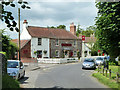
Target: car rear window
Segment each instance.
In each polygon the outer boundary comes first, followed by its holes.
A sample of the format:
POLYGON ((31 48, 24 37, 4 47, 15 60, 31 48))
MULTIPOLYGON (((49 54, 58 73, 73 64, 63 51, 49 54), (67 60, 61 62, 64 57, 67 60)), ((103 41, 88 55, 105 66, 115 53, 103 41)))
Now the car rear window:
POLYGON ((17 68, 18 64, 18 62, 8 61, 7 64, 7 68, 17 68))
POLYGON ((98 58, 95 59, 97 60, 103 60, 103 58, 102 57, 98 57, 98 58))

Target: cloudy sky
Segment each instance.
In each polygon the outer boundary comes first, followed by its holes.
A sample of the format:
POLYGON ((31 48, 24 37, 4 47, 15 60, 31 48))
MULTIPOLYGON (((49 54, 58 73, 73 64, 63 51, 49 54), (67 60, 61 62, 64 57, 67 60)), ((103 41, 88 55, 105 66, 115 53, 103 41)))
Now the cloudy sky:
MULTIPOLYGON (((81 1, 77 0, 66 2, 68 1, 64 1, 58 0, 58 2, 52 1, 54 2, 51 2, 48 0, 45 3, 44 1, 38 2, 29 2, 29 6, 32 8, 29 10, 26 9, 24 10, 21 9, 21 32, 22 30, 22 24, 25 19, 28 21, 28 25, 33 26, 37 26, 44 27, 51 26, 66 25, 66 29, 69 31, 70 22, 71 24, 73 21, 76 26, 79 24, 81 25, 81 28, 85 29, 85 28, 95 24, 95 18, 97 15, 97 8, 95 6, 95 2, 90 0, 88 1, 90 2, 81 1)), ((19 6, 17 4, 16 8, 9 8, 10 11, 12 11, 15 18, 16 22, 18 22, 18 8, 19 6)), ((11 32, 10 31, 6 29, 7 32, 5 33, 9 34, 12 39, 18 38, 18 34, 15 31, 11 32)), ((0 28, 6 28, 6 26, 3 22, 2 25, 0 28)), ((0 23, 1 25, 1 21, 0 23)))

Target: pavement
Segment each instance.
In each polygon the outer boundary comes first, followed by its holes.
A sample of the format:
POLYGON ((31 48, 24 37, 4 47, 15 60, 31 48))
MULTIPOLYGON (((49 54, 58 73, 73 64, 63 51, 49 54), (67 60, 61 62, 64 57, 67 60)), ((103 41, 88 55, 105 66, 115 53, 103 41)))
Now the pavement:
POLYGON ((47 68, 52 67, 60 64, 46 64, 42 63, 44 64, 40 63, 23 63, 25 67, 26 70, 29 71, 33 71, 34 70, 47 68))

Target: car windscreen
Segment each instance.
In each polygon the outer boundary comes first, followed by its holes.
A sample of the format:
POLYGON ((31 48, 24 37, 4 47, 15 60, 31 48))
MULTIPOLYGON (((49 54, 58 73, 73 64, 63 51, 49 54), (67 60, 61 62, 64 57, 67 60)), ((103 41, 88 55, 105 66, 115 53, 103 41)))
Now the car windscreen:
POLYGON ((17 68, 18 64, 18 62, 8 61, 7 66, 7 68, 17 68))
POLYGON ((94 60, 92 59, 85 59, 84 62, 94 62, 94 60))
POLYGON ((103 60, 103 58, 102 57, 98 57, 98 58, 95 59, 97 60, 103 60))

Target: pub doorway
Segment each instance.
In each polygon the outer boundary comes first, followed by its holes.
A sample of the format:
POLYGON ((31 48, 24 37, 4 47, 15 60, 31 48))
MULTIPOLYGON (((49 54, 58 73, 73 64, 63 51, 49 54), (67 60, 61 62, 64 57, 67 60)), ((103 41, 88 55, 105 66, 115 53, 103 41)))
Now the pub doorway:
POLYGON ((37 53, 37 58, 42 58, 42 50, 38 50, 37 53))

